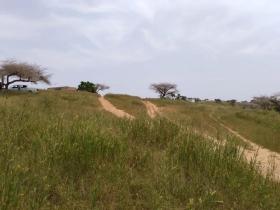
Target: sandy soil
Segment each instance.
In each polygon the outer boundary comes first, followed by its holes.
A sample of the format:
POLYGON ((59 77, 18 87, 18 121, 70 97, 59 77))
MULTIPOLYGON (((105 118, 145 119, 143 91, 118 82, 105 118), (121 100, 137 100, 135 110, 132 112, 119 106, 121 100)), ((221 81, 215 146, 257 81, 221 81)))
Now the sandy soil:
MULTIPOLYGON (((245 148, 243 152, 245 157, 248 162, 256 161, 261 173, 265 176, 273 171, 273 179, 276 181, 280 181, 280 154, 269 150, 258 145, 254 143, 250 140, 244 137, 236 131, 227 126, 218 120, 211 116, 212 119, 216 121, 231 134, 237 137, 249 145, 250 150, 245 148)), ((118 117, 123 118, 135 119, 135 117, 129 114, 122 110, 116 108, 116 107, 103 97, 99 97, 99 100, 102 106, 106 111, 110 112, 118 117)), ((148 101, 143 101, 147 109, 147 113, 151 118, 155 118, 160 113, 158 107, 152 103, 148 101)), ((205 135, 205 137, 214 141, 219 142, 215 138, 205 135)))
POLYGON ((152 103, 148 101, 143 101, 143 102, 146 107, 148 115, 152 118, 152 119, 156 117, 159 112, 159 108, 155 105, 152 103))
POLYGON ((230 132, 230 133, 234 135, 245 142, 250 146, 251 150, 245 149, 244 151, 244 155, 247 161, 250 162, 251 160, 255 160, 260 169, 262 174, 266 176, 266 175, 271 173, 273 170, 273 177, 276 181, 280 181, 280 154, 269 150, 254 143, 251 140, 247 139, 240 134, 236 131, 235 131, 224 124, 220 122, 220 125, 230 132))
POLYGON ((118 117, 123 118, 134 119, 135 117, 129 114, 122 110, 118 109, 110 102, 103 97, 99 97, 99 101, 104 109, 109 112, 113 114, 118 117))
MULTIPOLYGON (((272 176, 274 180, 279 182, 280 180, 280 154, 272 151, 252 142, 252 141, 244 137, 240 134, 224 124, 220 121, 216 119, 211 115, 210 117, 213 119, 217 122, 230 133, 243 141, 248 144, 250 149, 246 149, 244 148, 243 152, 244 156, 248 163, 252 162, 250 161, 255 161, 260 170, 260 171, 264 176, 268 175, 272 175, 272 176)), ((148 115, 152 118, 153 118, 158 114, 160 114, 159 109, 158 107, 150 102, 146 101, 142 102, 145 104, 147 109, 148 115)), ((220 142, 219 141, 212 137, 206 134, 204 136, 209 139, 216 142, 220 142)), ((198 133, 200 132, 194 131, 198 133)))

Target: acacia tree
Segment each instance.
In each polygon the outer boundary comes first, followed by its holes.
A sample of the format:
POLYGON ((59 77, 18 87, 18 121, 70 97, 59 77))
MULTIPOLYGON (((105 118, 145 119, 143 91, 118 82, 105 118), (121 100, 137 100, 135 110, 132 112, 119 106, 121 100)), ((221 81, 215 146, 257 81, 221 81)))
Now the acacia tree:
POLYGON ((270 100, 273 98, 266 96, 262 96, 258 97, 254 97, 252 101, 251 102, 251 103, 256 104, 261 108, 265 110, 270 110, 274 108, 274 103, 270 100))
POLYGON ((110 88, 109 86, 102 84, 95 84, 91 82, 87 81, 88 82, 81 81, 80 85, 78 86, 78 90, 91 92, 94 93, 100 93, 98 92, 103 91, 110 88))
POLYGON ((32 83, 43 82, 47 84, 50 84, 50 75, 45 74, 45 69, 35 64, 30 64, 23 62, 19 62, 12 60, 8 60, 3 62, 0 66, 0 76, 1 80, 0 85, 0 89, 4 88, 8 89, 9 85, 10 85, 16 82, 30 82, 32 83))
POLYGON ((177 86, 176 84, 166 83, 153 83, 155 84, 151 84, 150 88, 155 91, 155 92, 159 94, 160 98, 172 97, 176 95, 177 92, 178 94, 177 86))
POLYGON ((96 87, 96 91, 98 94, 101 90, 102 91, 109 89, 110 87, 104 84, 97 84, 95 85, 96 87))
POLYGON ((278 112, 280 112, 280 99, 279 94, 274 95, 269 97, 268 96, 254 97, 252 101, 251 100, 251 104, 254 104, 261 108, 265 110, 274 110, 278 112))

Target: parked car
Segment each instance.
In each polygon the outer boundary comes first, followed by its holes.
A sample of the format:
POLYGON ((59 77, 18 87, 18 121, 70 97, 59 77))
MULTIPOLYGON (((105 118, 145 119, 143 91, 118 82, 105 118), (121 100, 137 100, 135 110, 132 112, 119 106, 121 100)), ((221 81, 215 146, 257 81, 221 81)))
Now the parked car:
POLYGON ((26 85, 14 85, 10 88, 9 89, 9 90, 14 91, 27 92, 31 92, 33 93, 38 92, 38 89, 34 88, 31 88, 26 85))

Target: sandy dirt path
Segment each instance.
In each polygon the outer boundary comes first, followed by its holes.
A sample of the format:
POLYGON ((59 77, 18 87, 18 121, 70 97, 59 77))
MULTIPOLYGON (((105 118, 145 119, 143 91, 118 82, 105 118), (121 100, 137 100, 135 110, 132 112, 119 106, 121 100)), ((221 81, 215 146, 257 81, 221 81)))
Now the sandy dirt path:
MULTIPOLYGON (((259 145, 254 143, 240 134, 236 131, 227 126, 219 120, 210 115, 210 117, 217 122, 225 129, 230 133, 243 141, 248 144, 250 149, 244 149, 243 153, 248 163, 255 161, 260 170, 261 174, 265 176, 273 171, 273 180, 280 182, 280 154, 269 150, 259 145)), ((99 97, 99 100, 102 106, 106 111, 110 112, 116 116, 122 118, 135 119, 135 117, 129 114, 122 110, 116 108, 116 107, 103 97, 99 97)), ((143 101, 146 107, 148 115, 152 118, 154 118, 159 114, 159 108, 151 102, 147 101, 143 101)), ((203 135, 207 138, 215 142, 219 142, 216 139, 207 135, 203 135)))
POLYGON ((135 117, 129 114, 122 110, 118 109, 110 102, 103 97, 98 97, 99 101, 104 109, 109 112, 120 118, 136 119, 135 118, 135 117))
POLYGON ((155 105, 152 103, 148 101, 143 101, 144 105, 146 106, 147 112, 150 117, 150 118, 154 119, 157 115, 158 113, 159 115, 159 108, 155 105))
POLYGON ((279 181, 280 181, 280 154, 276 152, 274 152, 259 145, 254 143, 240 134, 236 131, 227 126, 221 122, 219 122, 220 125, 232 134, 248 144, 251 149, 252 150, 245 149, 244 151, 244 155, 247 161, 250 162, 251 160, 255 160, 262 174, 265 176, 273 171, 273 176, 274 180, 279 181))
MULTIPOLYGON (((276 152, 274 152, 259 145, 246 138, 240 134, 236 131, 227 126, 219 120, 210 115, 211 118, 216 121, 216 122, 230 133, 243 141, 248 144, 248 145, 250 149, 248 149, 244 148, 242 152, 247 162, 250 163, 251 161, 255 161, 262 175, 264 176, 271 175, 274 181, 280 182, 280 154, 276 152)), ((159 112, 159 108, 150 102, 149 102, 145 104, 147 108, 149 116, 153 117, 157 114, 161 114, 159 112)), ((206 134, 202 134, 204 137, 217 143, 219 143, 225 144, 226 142, 222 142, 218 141, 218 140, 206 134)), ((201 133, 195 130, 194 130, 197 134, 201 134, 201 133)))

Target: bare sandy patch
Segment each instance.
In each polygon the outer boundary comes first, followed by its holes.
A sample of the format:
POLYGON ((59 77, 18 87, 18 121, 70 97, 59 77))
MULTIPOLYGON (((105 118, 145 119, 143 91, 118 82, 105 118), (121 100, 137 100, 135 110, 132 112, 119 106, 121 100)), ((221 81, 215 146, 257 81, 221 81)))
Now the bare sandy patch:
POLYGON ((118 109, 110 102, 103 97, 99 97, 99 101, 104 109, 109 112, 120 118, 122 118, 135 119, 135 117, 129 114, 122 110, 118 109))
POLYGON ((148 101, 143 101, 143 102, 146 107, 148 115, 153 119, 159 114, 159 108, 155 105, 152 103, 148 101))
POLYGON ((280 154, 276 152, 274 152, 259 145, 254 143, 237 132, 224 124, 220 122, 220 125, 230 132, 232 134, 240 139, 249 145, 251 149, 250 150, 246 149, 244 151, 244 155, 247 161, 249 162, 253 160, 257 162, 256 163, 261 171, 261 173, 265 176, 269 174, 273 176, 273 177, 276 181, 280 181, 280 154))

